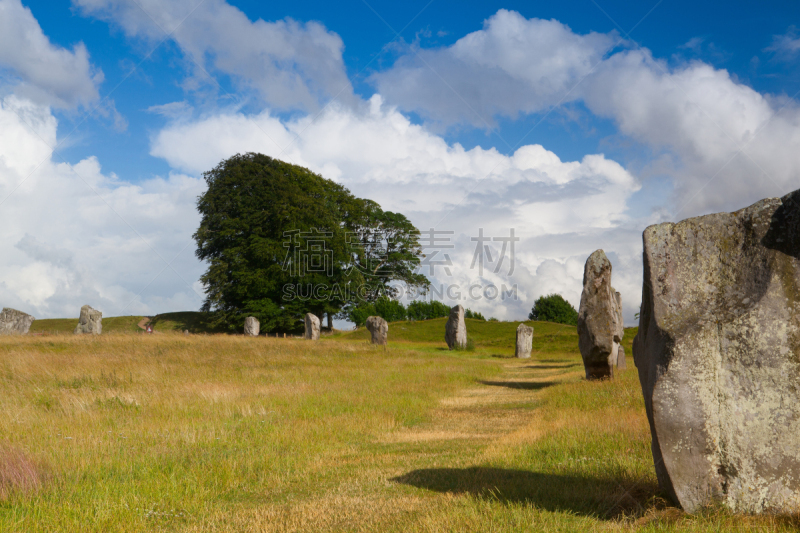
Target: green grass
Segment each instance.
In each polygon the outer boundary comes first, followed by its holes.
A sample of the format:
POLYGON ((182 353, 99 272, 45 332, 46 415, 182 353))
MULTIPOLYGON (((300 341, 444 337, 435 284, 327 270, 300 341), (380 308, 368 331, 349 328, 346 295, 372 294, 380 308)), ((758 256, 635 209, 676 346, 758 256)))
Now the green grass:
POLYGON ((210 313, 200 312, 175 312, 157 315, 151 319, 151 323, 155 331, 166 332, 182 332, 187 330, 191 333, 195 334, 210 333, 219 333, 223 331, 214 327, 210 322, 210 313))
MULTIPOLYGON (((0 531, 189 531, 698 531, 793 531, 799 523, 775 517, 738 517, 717 509, 689 517, 663 499, 656 484, 641 393, 632 363, 612 381, 585 382, 574 328, 535 322, 535 354, 529 361, 510 358, 516 323, 467 323, 477 350, 452 352, 443 345, 441 321, 391 324, 389 347, 371 347, 359 331, 334 335, 318 341, 215 335, 109 333, 101 336, 56 335, 0 338, 0 531)), ((633 336, 626 330, 627 349, 633 336)))
MULTIPOLYGON (((38 319, 33 322, 30 329, 30 333, 63 334, 69 334, 73 333, 78 323, 78 318, 72 319, 38 319)), ((104 317, 102 321, 103 333, 116 333, 142 331, 136 326, 143 317, 139 316, 123 316, 121 317, 104 317)))

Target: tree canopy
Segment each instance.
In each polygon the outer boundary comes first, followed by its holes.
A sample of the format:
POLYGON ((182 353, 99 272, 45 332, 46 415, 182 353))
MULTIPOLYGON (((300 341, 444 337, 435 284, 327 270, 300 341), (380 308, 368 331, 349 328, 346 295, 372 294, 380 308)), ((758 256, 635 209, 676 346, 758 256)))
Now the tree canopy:
POLYGON ((577 325, 578 314, 574 307, 559 294, 551 294, 549 295, 540 297, 536 300, 528 318, 531 320, 546 321, 572 325, 577 325))
POLYGON ((248 153, 231 157, 203 175, 209 189, 197 200, 202 222, 195 234, 197 257, 208 262, 208 268, 201 278, 208 293, 202 309, 215 312, 219 323, 238 329, 246 316, 256 316, 265 331, 295 329, 303 314, 342 313, 344 309, 394 294, 391 283, 400 282, 419 288, 426 288, 429 282, 423 275, 413 273, 420 260, 419 232, 402 214, 383 211, 376 202, 355 197, 344 187, 303 168, 260 154, 248 153))

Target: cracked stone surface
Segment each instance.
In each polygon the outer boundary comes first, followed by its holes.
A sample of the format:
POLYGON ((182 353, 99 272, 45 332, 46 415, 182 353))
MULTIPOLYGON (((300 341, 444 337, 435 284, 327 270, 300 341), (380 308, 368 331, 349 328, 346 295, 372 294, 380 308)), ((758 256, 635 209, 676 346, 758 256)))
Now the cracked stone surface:
POLYGON ((686 512, 695 512, 710 504, 721 504, 738 513, 797 513, 800 497, 800 259, 800 190, 783 197, 766 199, 742 210, 650 226, 644 232, 644 279, 639 331, 634 341, 634 361, 637 367, 652 435, 652 451, 659 484, 686 512))

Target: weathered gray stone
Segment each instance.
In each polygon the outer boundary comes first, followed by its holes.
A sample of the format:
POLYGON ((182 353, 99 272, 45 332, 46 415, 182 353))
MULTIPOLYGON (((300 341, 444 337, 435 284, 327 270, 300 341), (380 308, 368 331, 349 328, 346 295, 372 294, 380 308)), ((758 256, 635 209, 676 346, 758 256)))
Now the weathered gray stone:
POLYGON ((387 345, 388 341, 388 323, 383 318, 376 316, 369 316, 366 321, 366 328, 371 332, 371 344, 387 345))
POLYGON ((88 305, 84 305, 81 309, 80 313, 79 322, 74 331, 75 334, 94 334, 98 335, 102 333, 102 313, 99 311, 92 308, 88 305))
POLYGON ((624 365, 624 349, 621 345, 621 340, 624 336, 624 326, 622 306, 621 294, 615 291, 612 286, 612 291, 615 295, 615 305, 616 327, 612 351, 610 359, 613 363, 614 367, 619 368, 619 351, 622 350, 623 363, 624 365))
POLYGON ((467 332, 464 317, 464 308, 460 305, 451 308, 449 318, 446 324, 445 340, 450 350, 459 348, 464 349, 467 345, 467 332))
POLYGON ((260 322, 254 317, 250 316, 245 318, 244 327, 244 334, 247 336, 258 336, 260 331, 260 322))
POLYGON ((27 334, 35 318, 29 314, 10 308, 3 308, 0 314, 0 335, 4 335, 27 334))
POLYGON ((627 367, 624 347, 620 346, 619 345, 616 366, 617 370, 623 370, 627 369, 627 367))
POLYGON ((634 354, 652 435, 652 448, 657 477, 663 489, 689 513, 719 502, 734 511, 796 513, 800 505, 800 302, 800 190, 781 198, 767 199, 733 213, 721 213, 647 227, 644 233, 644 279, 639 331, 634 341, 634 354))
POLYGON ((320 334, 320 322, 319 318, 315 315, 311 313, 307 313, 304 319, 305 327, 304 338, 310 340, 319 340, 320 334))
POLYGON ((577 329, 579 337, 579 347, 583 360, 587 379, 613 378, 613 370, 617 360, 619 343, 621 339, 622 326, 621 321, 621 299, 611 285, 612 267, 603 250, 596 250, 587 260, 585 266, 581 299, 578 317, 577 329))
POLYGON ((516 343, 515 356, 518 358, 529 358, 531 354, 534 328, 521 323, 516 330, 516 343))

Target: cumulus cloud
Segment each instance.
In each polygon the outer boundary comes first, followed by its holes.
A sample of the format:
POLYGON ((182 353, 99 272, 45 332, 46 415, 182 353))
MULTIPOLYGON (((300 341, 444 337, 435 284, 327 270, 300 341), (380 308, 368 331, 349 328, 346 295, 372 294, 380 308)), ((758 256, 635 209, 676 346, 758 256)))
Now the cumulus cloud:
POLYGON ((96 158, 90 157, 73 165, 54 161, 50 147, 55 146, 57 122, 47 107, 11 95, 0 103, 0 225, 4 228, 0 240, 0 300, 4 306, 16 307, 40 318, 77 316, 80 306, 87 303, 109 315, 154 313, 166 310, 197 309, 202 301, 197 283, 202 267, 194 257, 191 235, 200 221, 195 209, 195 198, 205 189, 202 180, 179 174, 149 180, 135 185, 119 180, 115 175, 103 173, 96 158))
MULTIPOLYGON (((317 118, 305 117, 285 122, 267 112, 251 115, 235 112, 223 113, 188 122, 181 121, 167 126, 152 139, 151 155, 164 158, 173 168, 197 175, 237 152, 260 152, 305 166, 348 187, 355 195, 376 200, 386 209, 404 213, 422 230, 453 231, 448 237, 455 248, 438 252, 448 254, 454 266, 446 276, 441 268, 434 268, 434 284, 441 287, 455 286, 444 298, 448 302, 458 293, 467 298, 470 285, 518 287, 520 299, 501 303, 482 296, 462 303, 500 318, 521 318, 527 315, 534 297, 553 291, 552 269, 541 265, 581 263, 580 269, 570 267, 570 277, 564 277, 559 284, 581 287, 582 261, 598 246, 597 237, 631 223, 625 214, 627 199, 640 188, 636 179, 617 163, 599 154, 590 154, 578 161, 566 162, 540 145, 526 145, 509 155, 476 147, 468 151, 458 144, 449 144, 423 126, 415 125, 394 108, 383 105, 381 97, 376 95, 360 110, 333 105, 317 118), (497 261, 502 252, 502 241, 487 242, 493 263, 480 272, 474 262, 475 240, 482 228, 486 237, 509 237, 512 227, 517 238, 514 273, 509 273, 511 251, 507 247, 505 263, 497 269, 497 261), (535 239, 547 236, 558 237, 550 241, 535 239), (594 238, 574 238, 594 234, 594 238)), ((641 253, 635 236, 622 251, 630 256, 641 253)), ((571 298, 577 305, 579 290, 571 298)))
MULTIPOLYGON (((731 78, 728 72, 698 61, 674 66, 653 57, 647 49, 612 50, 619 43, 616 34, 576 34, 557 21, 527 20, 516 12, 501 11, 489 19, 482 30, 469 34, 449 47, 410 52, 393 67, 372 77, 388 101, 407 111, 415 111, 433 121, 477 123, 477 115, 507 115, 540 111, 549 106, 581 99, 592 113, 614 120, 622 133, 667 158, 657 159, 661 172, 672 176, 675 193, 671 205, 672 214, 683 217, 719 210, 736 209, 765 196, 781 195, 795 188, 799 163, 795 150, 800 134, 800 112, 792 99, 765 96, 731 78), (663 162, 672 160, 674 164, 664 167, 663 162)), ((776 43, 783 51, 794 48, 794 38, 783 36, 776 43)))
POLYGON ((165 2, 153 0, 73 0, 83 13, 117 23, 128 36, 146 39, 154 45, 166 37, 172 39, 190 60, 190 69, 199 64, 190 85, 209 81, 203 70, 229 75, 242 86, 256 90, 268 105, 281 109, 312 110, 331 97, 351 103, 354 99, 351 85, 346 73, 342 56, 344 45, 340 37, 317 22, 299 22, 288 18, 272 22, 262 20, 252 21, 239 9, 222 0, 180 0, 165 2))
POLYGON ((0 0, 0 79, 15 86, 15 93, 45 104, 63 108, 73 108, 81 105, 85 106, 98 98, 97 86, 103 81, 103 73, 90 64, 89 55, 83 43, 78 43, 70 50, 53 45, 44 33, 29 9, 23 6, 19 0, 0 0))
POLYGON ((493 123, 496 115, 514 117, 521 113, 537 112, 550 106, 575 100, 580 96, 574 89, 578 81, 589 75, 609 51, 622 42, 615 33, 579 35, 571 31, 569 27, 555 20, 526 19, 516 12, 500 10, 485 22, 484 29, 468 34, 449 47, 428 50, 414 48, 398 59, 391 69, 373 74, 372 80, 386 99, 408 111, 417 111, 430 120, 447 123, 466 122, 478 127, 493 123))

